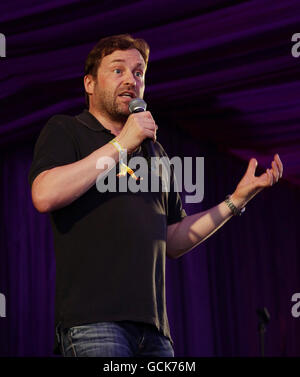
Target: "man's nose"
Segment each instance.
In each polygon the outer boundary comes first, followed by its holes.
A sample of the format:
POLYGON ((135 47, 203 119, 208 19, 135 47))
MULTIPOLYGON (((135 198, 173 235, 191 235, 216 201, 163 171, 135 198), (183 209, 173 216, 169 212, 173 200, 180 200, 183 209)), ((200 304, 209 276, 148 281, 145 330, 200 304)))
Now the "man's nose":
POLYGON ((124 79, 124 84, 127 85, 135 87, 136 85, 136 81, 135 77, 131 71, 127 71, 125 76, 124 79))

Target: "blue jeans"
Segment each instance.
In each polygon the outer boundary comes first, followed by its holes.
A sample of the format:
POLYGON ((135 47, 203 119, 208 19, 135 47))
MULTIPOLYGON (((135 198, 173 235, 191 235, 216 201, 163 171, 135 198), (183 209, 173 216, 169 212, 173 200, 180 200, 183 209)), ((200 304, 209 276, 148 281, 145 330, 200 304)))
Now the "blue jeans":
POLYGON ((63 356, 68 357, 174 357, 174 352, 170 340, 160 333, 155 326, 143 323, 128 321, 122 321, 120 322, 102 322, 79 326, 72 327, 68 329, 59 329, 60 337, 60 347, 63 356))

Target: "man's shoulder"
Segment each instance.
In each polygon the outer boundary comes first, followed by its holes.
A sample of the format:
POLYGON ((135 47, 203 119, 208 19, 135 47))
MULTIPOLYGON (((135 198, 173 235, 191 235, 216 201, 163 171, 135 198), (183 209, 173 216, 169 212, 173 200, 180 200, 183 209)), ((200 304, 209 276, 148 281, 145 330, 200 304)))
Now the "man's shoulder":
POLYGON ((46 123, 42 129, 42 132, 49 132, 54 133, 61 132, 68 133, 72 132, 78 123, 78 121, 75 114, 74 116, 66 114, 56 114, 52 116, 51 116, 46 123))
POLYGON ((65 114, 56 114, 50 117, 47 123, 48 125, 48 123, 52 124, 55 123, 66 124, 70 124, 76 122, 76 117, 71 115, 65 114))

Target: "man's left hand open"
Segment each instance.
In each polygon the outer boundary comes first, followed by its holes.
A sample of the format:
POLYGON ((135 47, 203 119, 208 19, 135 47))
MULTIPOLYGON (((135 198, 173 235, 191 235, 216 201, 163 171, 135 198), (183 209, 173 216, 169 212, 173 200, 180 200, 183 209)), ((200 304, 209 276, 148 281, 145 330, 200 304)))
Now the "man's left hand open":
POLYGON ((255 172, 258 164, 256 159, 252 157, 249 162, 247 170, 245 174, 237 186, 235 191, 231 196, 234 204, 239 207, 243 206, 258 193, 266 187, 270 187, 277 182, 282 177, 283 171, 283 165, 278 154, 275 154, 274 159, 271 164, 271 168, 266 169, 264 173, 259 176, 255 176, 255 172))

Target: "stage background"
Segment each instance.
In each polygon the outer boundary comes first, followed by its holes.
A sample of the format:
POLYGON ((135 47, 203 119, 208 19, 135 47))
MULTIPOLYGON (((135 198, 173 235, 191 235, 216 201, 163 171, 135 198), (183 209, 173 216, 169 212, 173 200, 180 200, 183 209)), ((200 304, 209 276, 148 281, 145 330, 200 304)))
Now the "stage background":
POLYGON ((267 307, 271 317, 266 334, 266 356, 300 356, 300 318, 293 318, 291 296, 300 290, 299 258, 300 168, 300 59, 292 56, 292 35, 300 31, 300 1, 227 1, 223 0, 197 1, 123 1, 78 1, 74 0, 14 1, 0 4, 0 32, 6 35, 7 58, 0 58, 1 102, 0 135, 0 292, 6 296, 6 318, 0 318, 0 356, 52 356, 55 264, 51 230, 48 215, 38 213, 32 206, 27 178, 35 142, 42 127, 51 116, 58 113, 77 114, 84 108, 83 73, 84 61, 89 51, 100 38, 112 34, 127 33, 146 39, 152 48, 146 80, 146 100, 159 126, 158 139, 171 156, 205 156, 205 185, 204 200, 198 204, 185 204, 185 192, 182 196, 184 208, 190 214, 215 206, 231 193, 244 173, 250 158, 255 156, 259 163, 258 174, 268 167, 275 153, 279 153, 284 165, 284 176, 277 185, 260 193, 248 206, 242 217, 232 219, 209 239, 182 258, 167 262, 167 297, 169 318, 177 356, 259 356, 256 308, 267 307))

